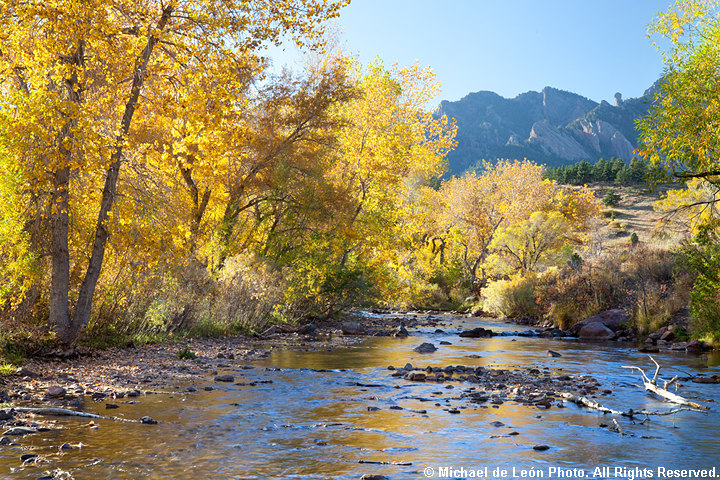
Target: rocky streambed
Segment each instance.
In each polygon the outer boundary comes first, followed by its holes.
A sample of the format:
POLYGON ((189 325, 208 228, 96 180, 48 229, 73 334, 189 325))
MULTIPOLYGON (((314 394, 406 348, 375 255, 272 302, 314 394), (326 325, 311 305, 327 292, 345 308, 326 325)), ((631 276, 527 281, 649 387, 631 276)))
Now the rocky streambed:
POLYGON ((383 475, 389 478, 415 478, 438 466, 542 468, 561 466, 590 470, 598 466, 648 467, 653 465, 707 467, 720 451, 715 432, 720 386, 713 385, 720 358, 669 351, 654 354, 667 378, 678 375, 679 393, 710 407, 708 413, 682 412, 672 415, 646 418, 605 415, 567 399, 581 397, 616 410, 664 410, 671 406, 637 386, 639 374, 621 367, 634 364, 651 372, 654 367, 635 344, 581 341, 550 329, 525 329, 494 320, 435 315, 377 315, 361 326, 366 331, 342 334, 343 325, 307 332, 266 332, 270 340, 250 345, 243 340, 189 344, 186 349, 197 354, 197 359, 177 359, 178 346, 160 346, 152 351, 102 353, 98 358, 28 365, 24 380, 0 387, 13 406, 40 406, 62 408, 116 419, 32 415, 0 405, 0 478, 359 478, 364 475, 383 475), (415 351, 422 343, 434 346, 428 354, 415 351), (680 448, 689 453, 680 458, 674 454, 680 448), (159 422, 125 421, 147 418, 159 422))

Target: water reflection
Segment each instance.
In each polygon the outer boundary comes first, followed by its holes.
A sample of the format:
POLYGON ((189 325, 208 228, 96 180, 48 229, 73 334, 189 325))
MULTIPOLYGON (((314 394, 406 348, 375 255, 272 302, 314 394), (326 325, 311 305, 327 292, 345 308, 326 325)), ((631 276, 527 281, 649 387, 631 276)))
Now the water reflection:
MULTIPOLYGON (((644 425, 620 418, 621 425, 634 436, 622 436, 599 426, 610 421, 609 417, 572 406, 542 410, 509 403, 494 406, 470 404, 460 400, 460 393, 471 385, 415 383, 390 378, 386 366, 412 363, 417 366, 475 365, 508 368, 539 368, 542 372, 592 375, 614 394, 601 397, 601 403, 616 409, 636 408, 663 409, 667 407, 635 386, 638 375, 620 367, 627 364, 649 367, 649 359, 628 345, 584 343, 576 340, 509 337, 474 339, 457 337, 458 328, 481 326, 499 331, 515 331, 518 327, 490 320, 474 322, 446 316, 442 334, 428 327, 405 339, 375 337, 343 350, 310 352, 278 350, 251 370, 229 369, 240 382, 267 380, 274 382, 252 386, 214 384, 211 377, 203 377, 195 386, 214 385, 216 390, 171 396, 153 395, 141 397, 136 405, 121 404, 120 412, 136 418, 147 414, 163 422, 156 426, 101 421, 98 431, 77 420, 60 420, 65 430, 25 437, 20 442, 47 457, 50 463, 20 467, 21 448, 0 448, 0 478, 39 478, 45 469, 62 468, 78 478, 150 479, 179 478, 358 478, 364 473, 378 473, 394 478, 421 478, 423 468, 445 466, 472 468, 515 467, 519 469, 558 467, 591 469, 600 466, 709 468, 720 458, 720 441, 716 436, 718 413, 698 414, 687 412, 667 417, 656 417, 644 425), (412 351, 413 347, 427 340, 440 347, 435 353, 422 355, 412 351), (66 441, 85 444, 82 448, 60 454, 57 447, 66 441), (548 348, 561 353, 563 357, 547 358, 548 348), (533 445, 551 445, 548 451, 534 451, 533 445), (450 413, 450 407, 459 407, 459 414, 450 413)), ((668 367, 667 378, 678 372, 718 373, 719 357, 688 357, 683 354, 658 354, 657 360, 668 367)), ((683 395, 711 403, 719 398, 720 386, 688 383, 682 387, 683 395)), ((88 403, 88 409, 100 412, 101 404, 88 403)))

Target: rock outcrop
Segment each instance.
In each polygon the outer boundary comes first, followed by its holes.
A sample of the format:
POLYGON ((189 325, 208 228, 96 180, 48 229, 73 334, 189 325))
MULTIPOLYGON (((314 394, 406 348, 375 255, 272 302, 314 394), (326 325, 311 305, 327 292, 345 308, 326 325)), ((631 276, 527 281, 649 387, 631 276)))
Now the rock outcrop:
POLYGON ((547 87, 540 92, 529 91, 509 100, 489 91, 471 93, 459 101, 441 103, 436 113, 456 119, 458 127, 457 139, 458 147, 448 155, 451 172, 457 174, 472 168, 482 159, 493 161, 498 158, 517 159, 526 158, 552 166, 574 162, 583 159, 594 161, 601 157, 607 158, 616 157, 630 162, 638 141, 635 120, 646 113, 654 90, 649 88, 641 98, 623 99, 619 92, 614 95, 614 106, 605 101, 598 103, 574 93, 547 87))

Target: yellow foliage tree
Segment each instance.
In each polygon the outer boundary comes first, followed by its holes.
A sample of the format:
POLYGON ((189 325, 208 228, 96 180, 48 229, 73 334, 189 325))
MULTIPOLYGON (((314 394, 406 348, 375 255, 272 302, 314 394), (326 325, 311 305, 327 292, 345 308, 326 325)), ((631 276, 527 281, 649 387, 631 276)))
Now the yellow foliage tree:
MULTIPOLYGON (((236 85, 235 77, 255 63, 245 60, 265 42, 276 42, 287 33, 299 44, 319 44, 323 20, 333 17, 347 1, 314 0, 197 2, 114 0, 85 2, 80 9, 74 2, 29 3, 15 0, 0 1, 0 18, 3 24, 13 26, 0 32, 0 77, 6 90, 0 106, 3 141, 12 160, 25 166, 28 184, 49 239, 46 247, 51 269, 49 296, 50 322, 62 343, 73 344, 89 320, 93 296, 102 268, 112 222, 121 221, 114 213, 122 164, 129 158, 140 154, 133 120, 137 114, 150 117, 154 111, 161 111, 166 119, 177 119, 185 125, 172 125, 189 142, 174 146, 184 167, 192 163, 194 132, 213 112, 207 101, 200 105, 201 115, 188 116, 189 85, 236 85), (80 271, 77 291, 72 284, 71 272, 80 271), (69 299, 70 291, 76 292, 73 315, 69 299), (73 246, 71 229, 82 232, 73 246), (184 106, 186 111, 175 116, 169 112, 184 106), (160 91, 172 91, 184 83, 177 96, 160 91)), ((177 168, 177 161, 167 167, 177 168)))

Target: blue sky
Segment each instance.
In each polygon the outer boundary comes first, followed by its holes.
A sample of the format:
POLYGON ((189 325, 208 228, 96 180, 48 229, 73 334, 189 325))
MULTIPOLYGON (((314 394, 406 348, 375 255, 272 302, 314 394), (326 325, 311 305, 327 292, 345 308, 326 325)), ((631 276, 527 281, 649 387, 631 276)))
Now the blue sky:
MULTIPOLYGON (((646 34, 648 24, 658 12, 668 9, 669 0, 354 0, 341 13, 338 23, 346 49, 366 63, 378 56, 387 64, 409 65, 416 61, 432 67, 443 85, 439 100, 457 100, 471 92, 489 89, 507 97, 549 86, 575 92, 597 101, 604 100, 612 101, 615 92, 621 92, 625 98, 640 96, 662 73, 662 57, 646 34)), ((293 49, 287 48, 284 54, 275 54, 275 64, 295 65, 293 49)))

